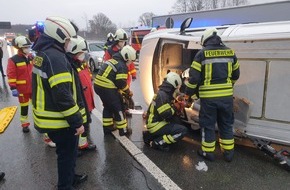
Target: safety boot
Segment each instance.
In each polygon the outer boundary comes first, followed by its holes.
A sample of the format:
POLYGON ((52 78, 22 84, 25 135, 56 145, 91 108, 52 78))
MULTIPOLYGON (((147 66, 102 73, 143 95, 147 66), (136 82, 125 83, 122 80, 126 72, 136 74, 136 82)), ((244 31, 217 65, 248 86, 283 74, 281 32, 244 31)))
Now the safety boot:
POLYGON ((105 135, 111 134, 111 132, 116 130, 117 129, 113 126, 111 127, 103 127, 104 136, 105 135))
POLYGON ((160 144, 154 141, 151 141, 150 143, 150 147, 152 147, 154 149, 166 152, 168 152, 170 149, 168 144, 164 144, 160 145, 160 144))
POLYGON ((214 161, 215 160, 215 156, 213 152, 207 152, 203 151, 200 149, 197 151, 198 155, 199 155, 204 158, 210 161, 214 161))
POLYGON ((234 154, 234 150, 224 150, 223 154, 224 158, 225 161, 230 162, 233 160, 234 154))
POLYGON ((28 133, 30 131, 29 127, 30 123, 28 122, 26 123, 22 123, 21 125, 23 133, 28 133))
POLYGON ((132 129, 127 127, 125 128, 119 129, 119 135, 122 136, 127 135, 125 136, 130 136, 132 133, 132 129))
POLYGON ((86 181, 88 177, 88 175, 84 174, 80 175, 76 174, 75 173, 73 181, 73 185, 74 187, 86 181))
POLYGON ((143 140, 146 145, 150 146, 150 143, 153 139, 152 133, 151 135, 149 131, 144 131, 142 132, 143 136, 143 140))
POLYGON ((22 127, 23 134, 24 133, 28 133, 30 131, 29 127, 22 127))
POLYGON ((89 142, 87 137, 82 137, 81 134, 79 138, 79 142, 78 146, 80 150, 90 150, 88 151, 94 150, 96 149, 96 145, 90 142, 89 142))
POLYGON ((0 172, 0 180, 1 182, 3 178, 4 180, 5 174, 4 172, 0 172))
POLYGON ((43 139, 45 144, 49 146, 50 147, 55 148, 56 146, 56 144, 51 140, 47 134, 48 133, 45 133, 43 139))

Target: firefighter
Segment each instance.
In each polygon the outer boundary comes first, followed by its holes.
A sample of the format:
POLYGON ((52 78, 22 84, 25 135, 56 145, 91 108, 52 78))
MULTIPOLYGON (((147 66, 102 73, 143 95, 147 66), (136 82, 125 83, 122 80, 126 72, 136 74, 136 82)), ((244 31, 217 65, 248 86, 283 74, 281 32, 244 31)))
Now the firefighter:
POLYGON ((40 35, 33 48, 36 53, 33 70, 32 79, 33 92, 32 93, 32 99, 34 123, 34 127, 41 133, 47 133, 56 145, 58 176, 58 189, 72 189, 72 187, 87 180, 88 176, 84 174, 80 175, 75 174, 75 167, 77 154, 78 140, 79 135, 85 131, 83 125, 86 121, 86 112, 81 93, 81 85, 77 75, 73 70, 72 66, 66 57, 65 50, 71 38, 76 36, 77 27, 67 19, 55 16, 46 18, 44 25, 44 33, 40 35))
POLYGON ((182 83, 180 76, 174 72, 169 72, 163 82, 159 87, 158 93, 154 95, 153 99, 148 108, 147 115, 146 123, 148 131, 143 131, 143 137, 144 143, 155 149, 165 151, 169 151, 169 145, 173 144, 182 139, 187 132, 187 128, 182 125, 177 114, 181 111, 182 107, 178 102, 174 103, 175 98, 174 95, 177 94, 182 83))
POLYGON ((114 36, 114 41, 109 48, 105 51, 104 60, 105 61, 106 61, 112 58, 114 54, 118 52, 126 45, 126 41, 128 40, 128 36, 126 32, 122 29, 117 29, 114 36))
MULTIPOLYGON (((104 61, 106 61, 112 58, 113 55, 118 52, 126 45, 126 41, 128 40, 128 36, 126 32, 122 29, 118 29, 115 33, 114 38, 114 42, 111 46, 106 52, 105 50, 104 61)), ((132 62, 126 66, 128 66, 128 75, 127 82, 129 86, 130 86, 132 79, 135 80, 136 78, 136 69, 134 63, 135 62, 132 62)))
POLYGON ((186 94, 189 100, 193 94, 198 94, 200 99, 199 126, 200 124, 202 135, 201 150, 198 150, 198 154, 211 161, 214 161, 215 157, 214 153, 216 141, 215 132, 215 125, 217 122, 220 136, 219 143, 224 156, 224 159, 229 162, 232 161, 234 154, 234 147, 233 124, 234 120, 233 115, 233 86, 240 74, 238 61, 234 51, 223 44, 221 38, 218 36, 216 28, 209 28, 204 31, 201 40, 201 44, 203 47, 196 55, 190 68, 189 74, 189 78, 186 89, 186 94))
POLYGON ((86 40, 79 36, 76 37, 78 38, 71 38, 70 42, 68 43, 67 50, 67 54, 68 60, 72 63, 73 67, 78 74, 79 78, 80 79, 83 91, 83 98, 86 104, 87 113, 87 122, 83 124, 85 129, 84 133, 80 135, 79 139, 79 143, 78 145, 79 149, 78 156, 81 156, 83 152, 87 150, 91 151, 96 149, 96 145, 91 142, 88 137, 89 135, 90 126, 91 120, 91 111, 95 108, 94 99, 94 95, 92 81, 92 75, 85 61, 85 54, 87 51, 87 45, 86 40))
POLYGON ((106 51, 111 47, 114 42, 114 35, 112 33, 108 33, 107 36, 107 41, 104 46, 104 51, 106 51))
POLYGON ((0 42, 0 71, 1 73, 3 78, 7 76, 4 74, 2 62, 3 54, 3 48, 2 50, 3 46, 3 43, 1 39, 0 42))
MULTIPOLYGON (((31 42, 35 43, 40 35, 41 34, 44 32, 44 27, 43 22, 36 22, 36 24, 31 28, 33 29, 28 30, 28 37, 31 42)), ((50 147, 55 148, 56 146, 54 142, 50 139, 47 133, 44 133, 43 136, 44 143, 48 145, 50 147)), ((33 49, 33 44, 32 47, 33 49)))
POLYGON ((24 36, 17 36, 13 41, 13 46, 18 50, 17 54, 8 59, 7 73, 8 79, 8 83, 12 92, 13 96, 18 98, 20 105, 20 118, 22 130, 24 133, 28 133, 30 124, 28 116, 28 112, 29 104, 31 97, 32 90, 31 83, 32 70, 33 66, 32 62, 33 58, 32 54, 30 53, 30 49, 31 43, 29 39, 24 36))
POLYGON ((124 114, 123 107, 122 99, 121 95, 119 91, 125 92, 125 95, 131 97, 132 93, 129 88, 126 81, 128 73, 127 64, 128 64, 136 59, 136 52, 131 46, 127 45, 128 46, 123 47, 121 51, 113 55, 113 59, 111 59, 104 63, 100 68, 96 76, 94 84, 94 88, 95 92, 99 95, 103 103, 104 108, 103 111, 103 126, 104 134, 109 134, 114 128, 114 122, 116 123, 116 127, 119 131, 120 136, 129 135, 130 131, 127 126, 127 121, 124 114))

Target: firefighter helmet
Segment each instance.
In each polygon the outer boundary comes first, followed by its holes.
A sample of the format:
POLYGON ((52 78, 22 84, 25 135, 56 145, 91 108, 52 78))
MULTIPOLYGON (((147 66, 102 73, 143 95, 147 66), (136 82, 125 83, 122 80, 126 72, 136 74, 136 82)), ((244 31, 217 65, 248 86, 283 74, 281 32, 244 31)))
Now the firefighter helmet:
POLYGON ((114 40, 114 36, 111 32, 107 34, 107 38, 110 39, 108 38, 113 38, 114 40))
POLYGON ((126 32, 124 32, 126 31, 122 29, 118 29, 115 33, 114 38, 115 41, 124 41, 128 40, 128 36, 126 32))
POLYGON ((55 17, 57 16, 52 17, 47 17, 44 23, 44 33, 61 43, 65 43, 65 40, 70 38, 76 36, 77 28, 76 26, 67 19, 61 17, 55 17))
POLYGON ((182 85, 182 81, 180 77, 177 73, 173 72, 169 72, 166 76, 166 81, 171 84, 174 88, 178 88, 179 87, 182 85))
POLYGON ((72 54, 76 54, 80 52, 86 52, 88 48, 85 39, 80 36, 75 37, 77 38, 70 38, 70 40, 67 46, 66 51, 72 53, 72 54))
POLYGON ((127 45, 123 47, 120 53, 121 53, 122 56, 125 61, 132 61, 136 60, 136 53, 135 49, 131 46, 129 45, 127 45))
POLYGON ((13 38, 12 44, 14 47, 20 49, 18 48, 30 47, 32 45, 30 40, 24 36, 20 36, 16 37, 14 40, 13 38))
POLYGON ((210 38, 217 35, 217 31, 218 32, 216 28, 209 28, 205 30, 201 38, 201 45, 203 46, 206 41, 210 38))

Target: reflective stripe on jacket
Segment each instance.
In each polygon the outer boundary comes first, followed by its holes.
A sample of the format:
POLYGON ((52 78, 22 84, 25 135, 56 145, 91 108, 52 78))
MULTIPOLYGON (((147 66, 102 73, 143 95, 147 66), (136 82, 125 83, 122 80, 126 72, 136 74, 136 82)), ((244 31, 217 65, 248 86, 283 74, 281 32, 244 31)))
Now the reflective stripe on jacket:
MULTIPOLYGON (((80 81, 78 80, 77 73, 73 71, 72 67, 65 55, 63 50, 53 45, 49 46, 45 43, 43 51, 38 50, 37 55, 34 60, 34 63, 32 79, 33 91, 32 95, 33 113, 35 128, 41 132, 47 132, 54 130, 71 127, 76 128, 80 127, 86 120, 86 113, 84 103, 81 96, 80 81)), ((44 41, 51 43, 50 39, 45 37, 44 41)), ((37 43, 41 43, 41 36, 37 43)))
POLYGON ((31 79, 32 81, 32 70, 33 66, 32 61, 32 55, 28 55, 28 57, 24 57, 26 56, 18 50, 18 54, 17 54, 12 57, 8 59, 7 72, 8 79, 8 83, 11 89, 17 89, 20 94, 31 94, 32 92, 31 79))
POLYGON ((118 53, 113 56, 113 59, 111 59, 103 64, 101 66, 97 75, 95 79, 94 84, 100 86, 104 88, 114 89, 118 89, 123 91, 125 92, 129 90, 129 86, 127 84, 127 80, 128 72, 126 64, 122 57, 120 53, 118 53))
POLYGON ((236 56, 233 50, 221 45, 211 45, 207 46, 198 52, 193 61, 190 70, 190 77, 188 83, 186 83, 187 88, 185 94, 192 95, 198 92, 200 98, 210 98, 232 96, 233 94, 233 85, 238 78, 240 73, 239 68, 239 64, 236 56))

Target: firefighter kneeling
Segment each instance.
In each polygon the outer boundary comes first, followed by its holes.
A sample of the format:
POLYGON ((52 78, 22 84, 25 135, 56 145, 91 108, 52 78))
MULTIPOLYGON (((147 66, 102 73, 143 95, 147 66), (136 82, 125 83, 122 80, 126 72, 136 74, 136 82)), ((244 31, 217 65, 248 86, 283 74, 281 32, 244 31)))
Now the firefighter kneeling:
POLYGON ((180 76, 176 73, 170 71, 163 82, 159 87, 159 91, 155 94, 151 103, 148 108, 147 115, 146 123, 148 131, 143 131, 143 137, 144 143, 155 149, 165 151, 169 151, 169 145, 175 143, 183 138, 187 132, 187 128, 181 124, 178 114, 180 113, 180 109, 183 109, 178 102, 172 103, 176 100, 174 96, 179 89, 182 83, 180 76))

